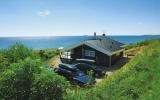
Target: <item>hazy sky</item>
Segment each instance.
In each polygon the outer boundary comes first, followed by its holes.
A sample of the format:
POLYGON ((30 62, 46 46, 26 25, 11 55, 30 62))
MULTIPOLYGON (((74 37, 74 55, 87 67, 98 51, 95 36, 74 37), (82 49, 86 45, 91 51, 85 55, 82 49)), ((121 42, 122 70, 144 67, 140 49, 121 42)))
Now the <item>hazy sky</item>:
POLYGON ((25 36, 54 35, 58 36, 65 35, 92 35, 95 30, 99 34, 104 32, 109 35, 125 35, 156 34, 160 34, 160 0, 0 0, 0 36, 25 36))

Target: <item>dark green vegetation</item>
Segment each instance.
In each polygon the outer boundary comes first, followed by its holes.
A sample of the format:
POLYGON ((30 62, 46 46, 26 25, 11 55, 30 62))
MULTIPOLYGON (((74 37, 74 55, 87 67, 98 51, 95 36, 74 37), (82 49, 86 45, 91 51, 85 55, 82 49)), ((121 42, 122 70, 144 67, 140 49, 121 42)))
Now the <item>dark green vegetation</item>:
MULTIPOLYGON (((144 100, 156 100, 160 99, 160 73, 160 40, 150 40, 150 42, 147 41, 148 43, 145 48, 128 63, 122 68, 119 70, 114 72, 109 76, 102 81, 102 82, 98 84, 94 87, 90 89, 81 89, 73 91, 68 92, 67 96, 66 94, 66 99, 69 100, 135 100, 139 99, 144 100)), ((142 44, 144 43, 143 41, 142 44)))
POLYGON ((57 55, 59 55, 60 51, 59 50, 55 48, 54 50, 54 48, 52 49, 39 50, 38 53, 42 60, 46 61, 47 60, 57 55))
MULTIPOLYGON (((160 72, 160 40, 148 40, 134 44, 131 44, 125 47, 128 49, 141 46, 145 46, 143 50, 139 51, 140 52, 123 67, 120 69, 114 72, 102 81, 93 87, 80 88, 78 87, 73 87, 62 77, 50 71, 43 67, 44 55, 47 55, 41 51, 41 53, 28 48, 20 44, 16 44, 12 46, 8 49, 2 50, 0 52, 0 99, 9 99, 23 100, 21 99, 28 100, 28 99, 35 100, 50 100, 54 99, 59 100, 63 99, 70 100, 135 100, 139 99, 144 100, 148 99, 149 100, 155 100, 160 99, 160 72), (41 56, 38 55, 41 54, 41 56)), ((52 56, 56 55, 55 51, 54 53, 47 53, 48 55, 52 54, 52 56)))
POLYGON ((48 70, 44 68, 41 60, 39 56, 36 52, 31 49, 28 48, 21 44, 15 44, 8 49, 2 50, 0 52, 0 99, 13 100, 26 100, 30 99, 37 100, 50 100, 54 98, 54 99, 59 100, 57 99, 62 99, 66 93, 66 89, 68 88, 70 84, 62 77, 58 75, 53 72, 49 72, 48 70))

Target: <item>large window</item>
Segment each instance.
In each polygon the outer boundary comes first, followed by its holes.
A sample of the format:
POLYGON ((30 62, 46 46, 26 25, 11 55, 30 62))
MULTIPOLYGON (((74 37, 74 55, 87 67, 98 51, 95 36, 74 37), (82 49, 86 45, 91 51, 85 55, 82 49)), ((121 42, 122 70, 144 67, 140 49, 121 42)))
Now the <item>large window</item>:
POLYGON ((95 57, 95 51, 85 50, 85 56, 91 57, 95 57))

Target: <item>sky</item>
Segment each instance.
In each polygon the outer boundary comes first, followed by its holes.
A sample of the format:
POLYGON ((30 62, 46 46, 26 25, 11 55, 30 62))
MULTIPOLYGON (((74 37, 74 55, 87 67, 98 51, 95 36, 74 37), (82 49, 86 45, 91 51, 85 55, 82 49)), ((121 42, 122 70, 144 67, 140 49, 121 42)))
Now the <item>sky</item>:
POLYGON ((160 34, 160 0, 0 0, 0 37, 7 36, 71 36, 76 35, 74 36, 85 35, 93 35, 94 32, 98 32, 96 33, 99 34, 105 33, 107 35, 151 35, 160 34))

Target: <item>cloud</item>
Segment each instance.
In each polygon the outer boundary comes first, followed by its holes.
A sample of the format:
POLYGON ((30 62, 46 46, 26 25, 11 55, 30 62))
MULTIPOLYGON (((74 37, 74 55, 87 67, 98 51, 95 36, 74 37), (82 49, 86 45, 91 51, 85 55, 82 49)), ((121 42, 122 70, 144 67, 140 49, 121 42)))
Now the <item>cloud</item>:
POLYGON ((47 16, 51 14, 51 11, 49 10, 42 10, 44 11, 40 11, 36 14, 38 14, 38 16, 47 16))

